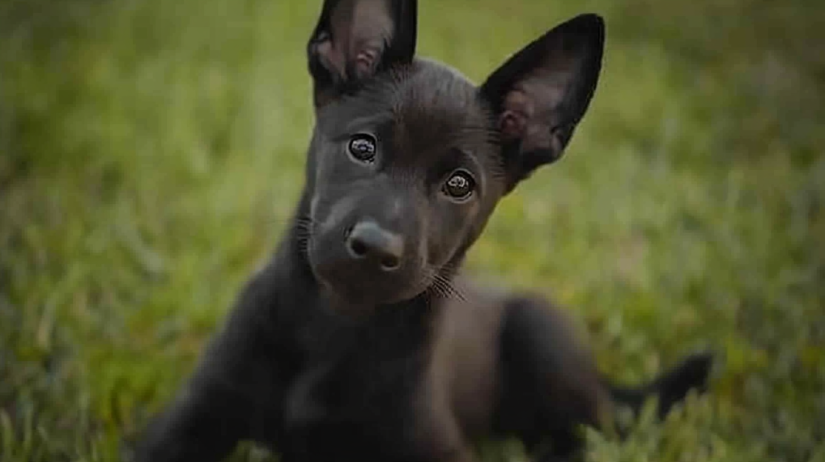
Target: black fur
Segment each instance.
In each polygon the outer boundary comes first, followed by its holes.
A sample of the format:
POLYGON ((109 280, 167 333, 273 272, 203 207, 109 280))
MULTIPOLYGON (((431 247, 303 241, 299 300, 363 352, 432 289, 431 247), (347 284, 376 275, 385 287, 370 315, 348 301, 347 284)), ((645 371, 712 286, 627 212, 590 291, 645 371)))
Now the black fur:
POLYGON ((692 389, 704 389, 711 363, 709 356, 695 356, 650 384, 636 388, 615 387, 601 377, 585 344, 580 343, 562 312, 540 297, 497 293, 472 286, 456 275, 467 250, 476 241, 499 200, 536 168, 560 158, 597 86, 604 40, 604 22, 596 15, 582 15, 548 32, 501 66, 480 88, 443 64, 414 58, 417 2, 381 0, 327 0, 307 48, 317 119, 309 149, 305 187, 291 224, 272 260, 246 285, 222 331, 212 340, 195 373, 173 403, 151 423, 136 449, 137 462, 217 462, 243 440, 254 440, 282 454, 283 462, 359 461, 408 462, 468 462, 476 460, 472 447, 480 438, 517 437, 540 460, 554 460, 581 453, 578 425, 609 426, 611 406, 618 401, 638 408, 647 397, 659 397, 662 415, 692 389))

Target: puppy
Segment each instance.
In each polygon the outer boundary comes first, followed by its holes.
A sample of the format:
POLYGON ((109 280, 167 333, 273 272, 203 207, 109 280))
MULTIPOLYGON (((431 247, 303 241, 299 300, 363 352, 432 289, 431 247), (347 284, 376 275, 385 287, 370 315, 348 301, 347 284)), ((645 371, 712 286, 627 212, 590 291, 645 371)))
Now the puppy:
POLYGON ((691 389, 703 389, 712 360, 708 355, 693 356, 652 383, 634 389, 611 386, 598 372, 588 348, 579 342, 562 313, 538 295, 501 293, 472 286, 457 275, 466 253, 480 235, 500 199, 538 168, 559 160, 588 107, 599 79, 605 34, 603 20, 595 14, 581 15, 555 27, 510 57, 478 87, 449 66, 415 57, 417 5, 413 0, 326 0, 307 47, 316 121, 307 156, 305 186, 291 223, 270 263, 247 283, 222 331, 211 341, 196 371, 174 402, 151 423, 135 454, 138 462, 206 462, 222 460, 242 440, 254 440, 280 453, 282 462, 469 462, 477 460, 472 444, 482 439, 517 437, 537 460, 558 460, 580 454, 579 425, 608 428, 615 401, 638 407, 648 397, 658 397, 662 414, 691 389))

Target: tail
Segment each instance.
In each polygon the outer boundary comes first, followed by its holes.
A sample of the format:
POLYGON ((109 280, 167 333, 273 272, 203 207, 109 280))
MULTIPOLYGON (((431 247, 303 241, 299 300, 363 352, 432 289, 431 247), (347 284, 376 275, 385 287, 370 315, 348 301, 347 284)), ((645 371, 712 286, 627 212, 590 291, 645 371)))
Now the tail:
POLYGON ((682 401, 692 389, 701 394, 707 390, 708 380, 713 364, 713 357, 711 353, 698 353, 689 356, 679 364, 664 373, 646 385, 636 388, 608 385, 612 399, 616 404, 630 407, 636 415, 648 399, 656 398, 658 402, 658 414, 660 418, 664 418, 674 405, 682 401))

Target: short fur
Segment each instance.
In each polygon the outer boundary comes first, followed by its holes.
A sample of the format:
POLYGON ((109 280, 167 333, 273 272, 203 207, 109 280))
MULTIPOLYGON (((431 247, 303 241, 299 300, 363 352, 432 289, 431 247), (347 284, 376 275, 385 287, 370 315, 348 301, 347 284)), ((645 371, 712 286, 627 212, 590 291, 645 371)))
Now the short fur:
POLYGON ((309 147, 305 186, 290 226, 270 263, 246 285, 222 331, 211 341, 197 369, 173 404, 152 422, 136 449, 137 462, 205 462, 222 460, 241 440, 255 440, 282 454, 282 462, 361 461, 406 462, 468 462, 476 460, 472 445, 483 438, 518 437, 538 460, 552 460, 581 453, 578 426, 609 427, 611 407, 616 401, 638 408, 647 397, 659 397, 662 415, 691 389, 704 389, 711 357, 698 354, 650 384, 637 388, 612 387, 597 371, 590 351, 577 339, 563 313, 538 296, 480 290, 456 275, 467 251, 477 239, 499 200, 540 166, 559 160, 587 108, 598 83, 604 40, 604 20, 595 15, 581 15, 549 31, 509 59, 479 87, 446 65, 415 57, 417 2, 382 0, 327 0, 307 48, 310 72, 313 78, 316 124, 309 147))

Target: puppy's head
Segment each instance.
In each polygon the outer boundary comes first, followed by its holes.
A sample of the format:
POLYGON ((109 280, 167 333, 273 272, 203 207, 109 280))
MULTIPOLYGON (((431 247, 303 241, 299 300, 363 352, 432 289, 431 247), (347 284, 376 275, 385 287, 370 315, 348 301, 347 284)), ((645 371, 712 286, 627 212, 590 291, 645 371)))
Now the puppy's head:
POLYGON ((334 294, 349 302, 371 306, 402 301, 443 285, 443 279, 460 261, 468 247, 477 239, 499 200, 538 167, 559 160, 597 85, 604 40, 604 24, 598 15, 581 15, 555 28, 522 49, 491 74, 479 87, 451 68, 435 62, 415 58, 417 2, 406 0, 326 0, 317 26, 308 45, 309 70, 313 78, 316 119, 307 168, 307 193, 310 200, 307 252, 313 272, 334 294))

